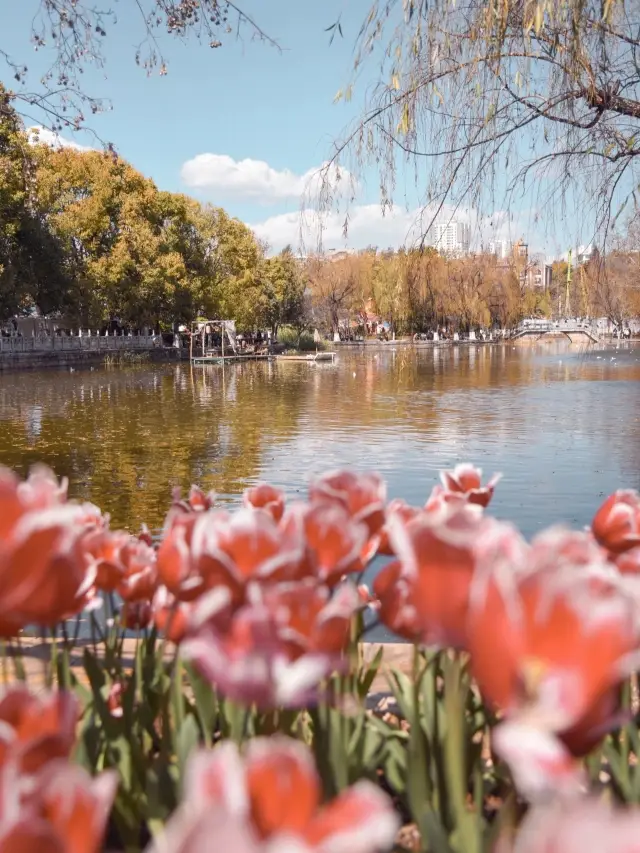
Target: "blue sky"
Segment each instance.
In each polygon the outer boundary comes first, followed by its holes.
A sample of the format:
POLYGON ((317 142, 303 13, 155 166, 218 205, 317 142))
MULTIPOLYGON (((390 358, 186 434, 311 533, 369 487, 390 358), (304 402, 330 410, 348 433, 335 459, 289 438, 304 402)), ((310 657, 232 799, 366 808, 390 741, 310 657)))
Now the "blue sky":
MULTIPOLYGON (((88 70, 83 79, 85 91, 111 100, 113 110, 91 118, 91 126, 102 139, 113 143, 121 154, 164 189, 186 192, 224 207, 250 225, 276 250, 288 242, 299 243, 301 195, 310 177, 332 151, 332 143, 361 109, 364 86, 357 87, 351 103, 334 103, 334 95, 349 81, 357 32, 371 0, 327 0, 322 4, 289 0, 246 0, 241 4, 282 47, 282 51, 251 39, 247 30, 239 41, 230 36, 218 50, 164 36, 159 41, 168 65, 168 75, 148 77, 134 62, 135 47, 142 34, 134 2, 114 2, 119 22, 108 30, 105 46, 107 61, 104 70, 88 70), (331 40, 325 29, 340 16, 345 37, 331 40)), ((363 189, 353 210, 347 246, 401 246, 416 219, 416 197, 408 175, 394 216, 382 217, 375 189, 363 189)), ((0 0, 1 47, 10 47, 16 59, 26 61, 35 80, 47 66, 47 51, 35 53, 29 42, 31 20, 39 5, 38 0, 0 0)), ((503 213, 495 216, 497 235, 515 239, 525 235, 536 249, 553 256, 569 238, 562 235, 551 240, 534 221, 535 213, 525 198, 515 219, 509 223, 503 213)), ((328 218, 323 239, 324 248, 343 248, 342 215, 328 218)), ((313 242, 317 232, 315 219, 306 216, 307 242, 313 242)), ((65 135, 81 144, 97 144, 88 134, 65 135)))

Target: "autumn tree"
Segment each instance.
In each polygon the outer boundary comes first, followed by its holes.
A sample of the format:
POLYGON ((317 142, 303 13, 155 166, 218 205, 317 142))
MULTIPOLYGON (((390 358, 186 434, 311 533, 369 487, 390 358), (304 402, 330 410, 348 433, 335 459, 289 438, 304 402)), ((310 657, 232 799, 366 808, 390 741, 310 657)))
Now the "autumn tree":
POLYGON ((81 322, 91 326, 115 315, 136 326, 188 322, 198 316, 221 316, 234 318, 242 325, 254 326, 261 301, 260 265, 264 253, 251 229, 219 208, 208 205, 203 206, 185 196, 157 190, 155 184, 118 156, 97 152, 79 152, 68 148, 57 150, 38 145, 37 192, 41 208, 47 212, 48 223, 65 248, 68 272, 74 283, 74 312, 81 322))
POLYGON ((332 334, 338 333, 340 326, 340 321, 349 314, 357 294, 357 279, 353 261, 350 256, 334 259, 327 259, 321 256, 313 256, 308 259, 306 272, 311 290, 314 308, 321 323, 330 330, 332 334))
MULTIPOLYGON (((374 61, 381 64, 368 74, 378 83, 367 90, 366 109, 340 142, 326 170, 327 177, 338 162, 347 161, 352 170, 379 169, 383 206, 392 202, 398 169, 407 165, 416 173, 416 187, 427 187, 421 199, 425 209, 424 231, 438 214, 447 215, 461 203, 489 213, 497 199, 508 207, 514 196, 528 189, 551 221, 554 214, 563 215, 569 203, 605 242, 620 206, 635 188, 632 173, 640 159, 640 76, 638 72, 640 0, 470 0, 462 4, 451 0, 431 4, 424 0, 391 0, 374 4, 361 32, 355 66, 359 81, 374 61)), ((332 204, 328 179, 324 202, 332 204)))

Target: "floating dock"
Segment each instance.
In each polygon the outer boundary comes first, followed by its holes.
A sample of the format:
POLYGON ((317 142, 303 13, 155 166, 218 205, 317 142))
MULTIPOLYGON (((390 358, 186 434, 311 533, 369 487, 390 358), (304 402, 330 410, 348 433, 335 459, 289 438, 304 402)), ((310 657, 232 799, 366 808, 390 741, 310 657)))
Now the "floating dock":
POLYGON ((264 361, 273 359, 274 356, 267 354, 235 354, 231 355, 216 355, 196 356, 191 359, 192 364, 196 365, 217 364, 222 364, 234 362, 251 361, 256 361, 260 360, 264 361))
POLYGON ((332 362, 335 360, 336 352, 317 352, 317 353, 289 355, 280 355, 276 356, 278 361, 311 362, 332 362))

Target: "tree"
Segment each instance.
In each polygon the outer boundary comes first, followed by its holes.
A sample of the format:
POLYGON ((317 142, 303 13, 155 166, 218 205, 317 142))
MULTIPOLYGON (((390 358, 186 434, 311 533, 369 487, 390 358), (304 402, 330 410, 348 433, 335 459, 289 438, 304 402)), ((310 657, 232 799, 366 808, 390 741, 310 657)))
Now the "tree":
POLYGON ((424 218, 426 228, 438 214, 451 214, 463 201, 481 213, 499 196, 508 206, 521 191, 531 189, 551 220, 554 206, 560 216, 570 201, 581 213, 581 222, 590 219, 604 246, 620 207, 634 189, 632 175, 640 154, 640 75, 637 68, 640 45, 640 1, 636 0, 471 0, 464 3, 448 0, 435 4, 422 0, 393 0, 373 6, 362 30, 356 61, 358 77, 368 57, 381 57, 379 81, 368 98, 365 112, 343 139, 325 171, 325 203, 330 205, 329 176, 335 165, 354 151, 363 171, 371 164, 380 169, 383 205, 391 202, 398 165, 407 161, 415 167, 420 186, 429 187, 421 200, 428 213, 424 218))
POLYGON ((351 307, 357 292, 356 281, 352 258, 348 257, 334 261, 325 259, 319 256, 310 258, 307 265, 307 273, 311 290, 314 307, 322 324, 330 328, 333 335, 339 332, 341 315, 351 307))
MULTIPOLYGON (((37 50, 47 49, 53 52, 53 61, 47 73, 34 84, 28 67, 13 45, 0 43, 0 57, 16 86, 10 96, 14 97, 21 112, 36 123, 57 131, 69 128, 77 129, 84 125, 87 117, 107 107, 104 101, 94 98, 84 89, 82 75, 88 65, 102 69, 106 64, 104 44, 108 36, 118 24, 118 15, 114 9, 103 9, 78 0, 31 0, 34 14, 30 33, 25 33, 25 44, 29 39, 37 50)), ((123 11, 124 25, 138 45, 132 59, 148 73, 167 74, 167 65, 161 48, 161 32, 182 39, 190 36, 214 49, 221 46, 223 40, 243 31, 276 47, 276 42, 268 36, 254 20, 234 3, 227 0, 138 0, 123 11)))
POLYGON ((262 300, 262 286, 260 267, 264 251, 253 232, 241 221, 228 215, 223 209, 205 205, 200 220, 200 226, 207 244, 208 274, 207 292, 203 294, 203 304, 209 306, 210 314, 217 313, 219 317, 234 319, 241 328, 253 328, 259 320, 262 300))
POLYGON ((23 281, 19 273, 19 245, 22 223, 25 217, 29 200, 31 162, 23 144, 20 120, 11 105, 8 96, 0 85, 0 315, 4 319, 24 307, 26 296, 23 281))
POLYGON ((64 255, 61 245, 49 228, 37 202, 36 191, 36 163, 19 119, 6 92, 0 84, 0 320, 5 320, 16 314, 27 312, 36 307, 45 313, 58 308, 64 302, 69 283, 64 271, 64 255))
POLYGON ((264 260, 261 271, 262 281, 262 297, 261 320, 271 329, 272 337, 276 340, 279 327, 283 325, 296 326, 304 311, 304 296, 306 286, 298 260, 294 256, 290 246, 287 246, 280 254, 264 260))

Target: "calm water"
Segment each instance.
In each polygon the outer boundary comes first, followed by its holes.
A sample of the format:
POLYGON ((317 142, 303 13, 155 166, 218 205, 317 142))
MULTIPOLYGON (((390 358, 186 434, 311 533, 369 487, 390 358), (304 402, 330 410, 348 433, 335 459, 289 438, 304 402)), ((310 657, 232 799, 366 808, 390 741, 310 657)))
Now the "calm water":
POLYGON ((495 347, 401 349, 391 347, 343 354, 335 365, 275 362, 203 367, 176 366, 24 373, 0 376, 0 463, 25 473, 33 462, 42 460, 70 479, 72 494, 90 499, 112 514, 113 525, 137 529, 144 520, 152 529, 161 526, 173 484, 186 489, 193 481, 216 490, 224 501, 235 501, 245 486, 262 478, 284 488, 291 497, 304 492, 309 476, 337 466, 377 469, 387 478, 390 494, 423 503, 437 477, 438 470, 468 459, 480 465, 486 473, 505 472, 493 506, 494 513, 517 523, 527 535, 560 519, 575 525, 587 524, 602 497, 619 486, 640 487, 640 346, 587 352, 566 346, 542 349, 495 347))

